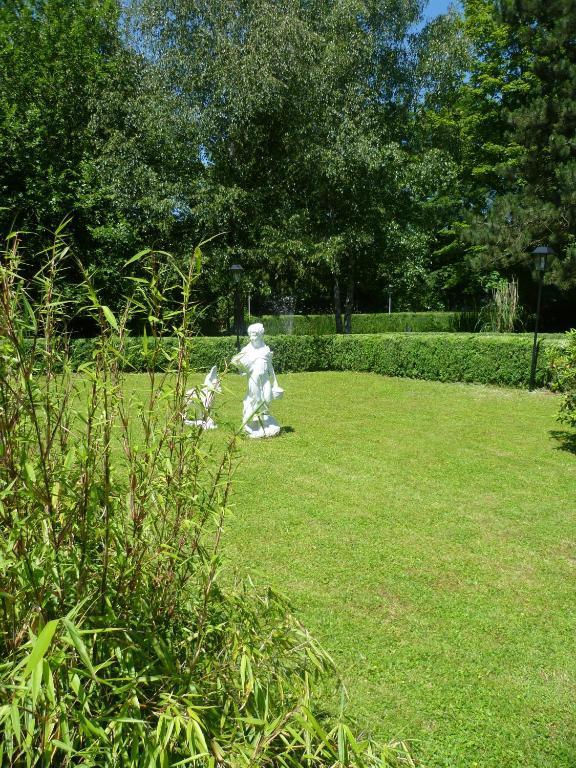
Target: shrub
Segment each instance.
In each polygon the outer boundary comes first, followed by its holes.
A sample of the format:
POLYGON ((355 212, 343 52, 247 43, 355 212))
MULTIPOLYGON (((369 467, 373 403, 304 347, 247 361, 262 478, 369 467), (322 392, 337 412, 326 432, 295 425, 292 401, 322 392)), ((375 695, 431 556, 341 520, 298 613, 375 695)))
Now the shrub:
MULTIPOLYGON (((356 740, 343 719, 332 724, 314 714, 312 684, 316 676, 331 667, 331 661, 291 613, 286 603, 272 592, 258 594, 247 585, 225 590, 218 582, 220 542, 226 513, 237 434, 231 433, 220 456, 204 447, 202 430, 184 427, 182 405, 191 354, 191 287, 196 277, 193 266, 178 286, 164 285, 148 252, 140 254, 148 281, 137 282, 137 294, 118 319, 101 303, 86 279, 84 308, 101 329, 97 340, 69 342, 65 320, 74 308, 57 293, 58 271, 67 249, 58 239, 43 271, 29 284, 22 275, 16 237, 0 262, 0 652, 0 764, 9 766, 72 765, 98 768, 184 765, 231 766, 383 766, 410 760, 400 748, 377 749, 370 743, 356 740), (153 319, 153 339, 130 339, 125 332, 134 305, 153 318, 161 318, 165 294, 181 296, 178 310, 163 312, 174 338, 162 338, 163 323, 153 319), (132 393, 121 372, 141 365, 148 371, 148 392, 132 393), (34 306, 32 294, 43 298, 34 306)), ((217 340, 194 352, 200 364, 228 353, 229 340, 217 340)))
MULTIPOLYGON (((269 338, 268 342, 274 354, 274 365, 277 372, 290 372, 336 370, 370 371, 384 375, 427 379, 431 380, 472 382, 517 387, 528 386, 533 338, 531 334, 424 334, 389 334, 298 336, 278 336, 269 338)), ((125 338, 121 363, 125 370, 146 371, 153 363, 158 371, 167 371, 178 345, 177 339, 170 337, 152 340, 125 338)), ((206 370, 214 364, 223 369, 235 352, 235 339, 231 337, 212 338, 194 337, 187 347, 187 366, 195 370, 206 370)), ((71 343, 72 358, 76 368, 93 358, 96 341, 76 340, 71 343)), ((549 365, 544 354, 539 354, 536 381, 542 387, 550 381, 549 365)), ((540 344, 547 350, 555 350, 561 343, 557 335, 540 336, 540 344)))
MULTIPOLYGON (((389 313, 356 314, 352 316, 352 334, 361 334, 399 332, 454 332, 475 331, 478 319, 477 314, 469 312, 398 312, 389 313)), ((335 333, 335 321, 332 315, 269 315, 251 318, 251 322, 263 322, 267 335, 331 335, 335 333)))
MULTIPOLYGON (((480 334, 392 334, 388 335, 354 337, 334 336, 332 342, 331 367, 336 370, 365 370, 391 376, 402 376, 443 381, 483 383, 517 387, 528 386, 530 370, 532 340, 529 335, 492 336, 480 334)), ((540 355, 537 373, 537 382, 541 385, 545 383, 548 375, 545 360, 540 355)))
POLYGON ((566 334, 566 343, 560 348, 555 348, 549 353, 552 378, 552 389, 563 393, 558 419, 572 426, 576 426, 576 329, 573 329, 566 334))
MULTIPOLYGON (((174 355, 178 347, 178 339, 172 336, 151 338, 127 336, 122 339, 122 359, 119 361, 123 371, 138 372, 147 372, 153 363, 156 371, 168 371, 173 365, 174 355)), ((222 369, 236 351, 235 340, 231 337, 195 337, 191 335, 187 353, 189 366, 196 370, 202 370, 216 364, 222 369)), ((98 339, 90 339, 76 338, 69 341, 70 353, 69 360, 72 368, 76 370, 84 364, 93 360, 98 346, 98 339)))

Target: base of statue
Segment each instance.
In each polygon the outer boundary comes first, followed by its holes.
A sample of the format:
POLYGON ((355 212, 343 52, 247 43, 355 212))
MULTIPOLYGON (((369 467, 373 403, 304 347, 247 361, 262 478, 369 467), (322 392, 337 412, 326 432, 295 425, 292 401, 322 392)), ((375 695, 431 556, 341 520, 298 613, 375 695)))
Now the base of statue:
POLYGON ((281 428, 278 423, 271 415, 267 414, 268 415, 263 415, 249 422, 244 425, 244 430, 248 437, 255 439, 274 437, 280 434, 281 428))
POLYGON ((204 430, 212 430, 218 428, 212 418, 209 417, 205 419, 196 419, 192 420, 188 419, 184 419, 184 424, 187 426, 197 426, 204 430))

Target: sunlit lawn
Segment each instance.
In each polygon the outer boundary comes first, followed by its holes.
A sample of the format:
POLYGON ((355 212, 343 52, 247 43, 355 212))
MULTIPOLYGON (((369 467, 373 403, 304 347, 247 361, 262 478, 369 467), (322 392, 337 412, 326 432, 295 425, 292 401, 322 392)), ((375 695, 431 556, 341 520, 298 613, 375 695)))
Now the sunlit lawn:
MULTIPOLYGON (((349 693, 349 714, 378 737, 410 739, 414 753, 426 766, 555 767, 576 765, 576 457, 571 439, 554 420, 558 399, 547 393, 382 378, 371 374, 283 374, 285 399, 275 404, 274 413, 287 429, 279 438, 263 441, 243 440, 234 493, 235 518, 230 521, 226 538, 227 570, 251 575, 259 585, 271 584, 289 597, 302 618, 336 659, 349 693)), ((221 400, 222 417, 239 417, 244 380, 234 376, 221 400)))

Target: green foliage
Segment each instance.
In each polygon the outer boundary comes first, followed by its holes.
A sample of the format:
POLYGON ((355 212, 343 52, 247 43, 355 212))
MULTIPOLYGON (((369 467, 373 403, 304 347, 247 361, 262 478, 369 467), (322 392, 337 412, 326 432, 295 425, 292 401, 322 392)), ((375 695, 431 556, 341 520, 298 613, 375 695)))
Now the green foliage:
MULTIPOLYGON (((332 334, 273 336, 268 340, 274 355, 274 365, 278 372, 324 371, 331 370, 369 371, 389 376, 401 376, 434 380, 473 382, 515 387, 528 386, 533 338, 530 334, 411 333, 389 333, 383 334, 336 335, 332 334)), ((177 341, 171 337, 158 340, 156 348, 149 344, 148 352, 144 354, 142 340, 129 340, 126 344, 126 355, 122 364, 127 371, 142 371, 154 364, 157 370, 166 370, 177 346, 177 341)), ((216 364, 222 367, 235 351, 235 340, 231 338, 207 338, 197 337, 189 350, 187 364, 193 370, 205 370, 216 364)), ((539 354, 536 381, 541 387, 548 383, 551 375, 544 354, 539 354)), ((94 342, 80 341, 75 349, 74 362, 80 369, 84 361, 79 352, 93 355, 94 342)), ((541 345, 546 350, 556 349, 560 343, 557 336, 541 336, 541 345)))
MULTIPOLYGON (((528 386, 532 344, 531 335, 492 336, 485 334, 410 334, 399 334, 317 337, 306 338, 305 348, 308 352, 307 359, 312 358, 312 348, 317 354, 313 367, 303 369, 299 344, 302 337, 276 337, 269 342, 275 354, 275 366, 280 370, 336 370, 369 371, 389 376, 401 376, 434 380, 473 382, 518 387, 528 386)), ((537 381, 541 386, 549 380, 545 358, 540 354, 537 372, 537 381)))
POLYGON ((518 282, 514 278, 510 281, 500 277, 496 272, 484 283, 486 287, 491 289, 491 300, 480 310, 479 321, 481 330, 502 333, 510 333, 514 331, 518 324, 521 311, 518 298, 518 282))
MULTIPOLYGON (((196 152, 190 152, 192 118, 189 112, 172 94, 155 89, 145 55, 126 46, 122 31, 124 4, 116 0, 11 0, 0 5, 0 193, 3 207, 0 211, 0 229, 7 231, 11 227, 33 231, 38 251, 65 216, 71 218, 68 230, 74 246, 104 300, 116 311, 128 286, 121 268, 142 242, 153 242, 165 248, 177 244, 180 256, 193 250, 193 237, 182 223, 182 214, 190 209, 199 162, 196 152)), ((66 276, 71 294, 82 278, 73 266, 66 276)))
MULTIPOLYGON (((34 230, 40 240, 69 215, 75 246, 100 293, 115 312, 120 306, 128 278, 120 268, 141 241, 169 250, 184 264, 200 232, 223 233, 212 245, 198 286, 208 319, 224 331, 232 289, 228 267, 235 261, 246 266, 245 286, 258 301, 288 294, 322 307, 333 297, 338 321, 356 307, 381 306, 388 284, 393 286, 396 309, 475 306, 481 294, 479 277, 486 268, 523 262, 534 242, 550 241, 559 253, 547 277, 559 286, 575 284, 574 159, 574 28, 569 0, 494 3, 490 0, 466 0, 463 18, 453 10, 421 28, 423 5, 417 0, 376 1, 285 0, 227 4, 219 0, 80 0, 7 0, 0 5, 0 224, 34 230)), ((74 267, 66 277, 71 294, 81 277, 74 267)))
MULTIPOLYGON (((144 372, 153 367, 157 371, 168 371, 172 368, 175 351, 178 347, 178 340, 172 336, 152 338, 127 336, 123 341, 123 352, 121 364, 123 371, 144 372)), ((216 338, 197 338, 189 350, 187 363, 194 371, 217 365, 222 370, 235 352, 235 340, 231 337, 220 337, 216 338)), ((92 360, 98 348, 98 339, 72 339, 70 343, 70 363, 74 370, 79 370, 83 364, 92 360)))
MULTIPOLYGON (((390 313, 352 314, 351 330, 353 334, 380 333, 410 331, 419 332, 452 332, 474 330, 478 321, 475 313, 452 312, 395 312, 390 313)), ((269 315, 251 319, 254 322, 262 322, 265 326, 268 335, 284 335, 288 334, 303 335, 333 334, 335 330, 334 317, 326 315, 295 315, 287 316, 269 315)))
POLYGON ((244 264, 252 295, 268 298, 289 289, 306 298, 335 294, 338 317, 345 304, 349 314, 357 290, 376 298, 389 281, 402 301, 427 305, 431 291, 426 281, 430 218, 426 211, 449 189, 456 170, 447 153, 421 146, 415 139, 414 110, 421 91, 448 77, 445 70, 453 70, 452 43, 455 16, 447 17, 438 34, 420 36, 414 31, 422 16, 422 5, 415 0, 392 0, 384 7, 377 0, 339 2, 290 0, 227 4, 217 0, 176 0, 167 14, 164 0, 140 0, 126 4, 136 29, 134 41, 153 52, 154 68, 162 92, 180 92, 180 102, 192 111, 195 135, 191 138, 204 162, 201 196, 191 212, 205 231, 226 233, 215 247, 202 283, 206 296, 215 302, 230 289, 227 269, 233 261, 244 264))
POLYGON ((549 354, 552 379, 552 390, 564 393, 558 416, 559 420, 575 427, 576 423, 576 329, 573 329, 566 334, 566 343, 559 349, 552 349, 549 354))
POLYGON ((90 147, 87 128, 91 118, 91 101, 104 87, 117 40, 118 4, 112 0, 10 0, 0 6, 0 190, 5 209, 0 212, 0 222, 9 225, 12 217, 17 216, 19 226, 33 228, 36 232, 44 228, 53 230, 65 216, 75 210, 82 181, 81 164, 90 147))
POLYGON ((477 224, 472 233, 480 257, 489 263, 506 265, 527 262, 534 245, 546 243, 554 246, 559 254, 549 274, 550 281, 566 286, 573 283, 575 270, 574 247, 576 220, 574 216, 573 183, 576 151, 571 140, 576 113, 574 39, 575 26, 572 0, 531 0, 527 3, 510 2, 494 3, 489 0, 467 0, 465 4, 466 26, 477 53, 472 68, 468 93, 473 108, 470 114, 476 125, 476 148, 482 144, 480 173, 486 183, 486 196, 477 209, 477 224))
POLYGON ((59 236, 53 248, 43 255, 45 266, 31 281, 22 276, 18 237, 13 236, 0 264, 0 598, 0 761, 5 765, 162 766, 196 763, 203 766, 311 765, 381 766, 412 762, 400 748, 379 748, 355 738, 343 719, 330 725, 316 715, 310 688, 315 677, 333 664, 274 592, 256 593, 248 584, 226 591, 219 584, 220 547, 238 435, 229 433, 219 454, 204 447, 202 430, 185 427, 182 410, 191 353, 192 287, 197 277, 198 250, 184 273, 158 270, 158 254, 146 250, 139 255, 143 274, 122 314, 115 314, 100 301, 86 276, 81 306, 64 298, 57 287, 68 249, 59 236), (148 365, 145 390, 133 391, 124 379, 126 327, 132 312, 146 312, 154 339, 169 327, 174 335, 171 345, 142 343, 148 365), (101 330, 76 374, 72 371, 66 323, 69 314, 83 308, 101 330), (177 273, 178 285, 162 279, 177 273))
MULTIPOLYGON (((331 354, 331 366, 337 370, 365 370, 393 376, 403 376, 443 381, 456 381, 481 383, 515 387, 528 386, 531 360, 532 338, 528 336, 494 336, 479 334, 429 334, 423 335, 408 334, 373 337, 358 337, 342 340, 335 337, 331 354)), ((547 368, 541 355, 538 365, 536 380, 542 386, 547 380, 547 368)))

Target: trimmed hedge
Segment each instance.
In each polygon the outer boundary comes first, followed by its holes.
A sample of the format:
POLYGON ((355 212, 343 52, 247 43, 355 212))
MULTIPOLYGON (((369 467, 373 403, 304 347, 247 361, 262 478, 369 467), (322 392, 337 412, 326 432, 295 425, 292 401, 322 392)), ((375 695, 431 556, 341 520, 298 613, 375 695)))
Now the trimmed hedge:
MULTIPOLYGON (((527 387, 529 382, 533 338, 531 334, 416 334, 288 336, 277 336, 269 339, 269 344, 274 353, 274 365, 277 373, 332 370, 368 371, 384 375, 457 382, 472 382, 517 387, 527 387)), ((236 352, 234 337, 209 338, 199 337, 194 341, 190 363, 193 369, 206 370, 214 364, 222 368, 236 352)), ((547 384, 550 378, 549 360, 554 349, 561 347, 563 342, 556 335, 541 336, 536 380, 539 387, 547 384)), ((150 339, 146 356, 141 339, 133 338, 127 343, 126 368, 135 372, 147 370, 152 354, 150 339)), ((91 358, 95 343, 88 339, 76 339, 71 342, 72 361, 76 367, 91 358)), ((160 339, 161 348, 156 367, 163 369, 169 357, 167 353, 176 344, 173 338, 160 339)))
MULTIPOLYGON (((274 362, 277 371, 334 370, 369 371, 383 375, 457 382, 470 382, 517 387, 527 387, 529 383, 533 337, 529 334, 518 335, 448 334, 394 334, 317 337, 277 337, 270 340, 270 346, 275 353, 274 362)), ((549 365, 543 349, 560 345, 556 338, 541 338, 536 378, 537 385, 542 386, 549 382, 549 365)))
MULTIPOLYGON (((478 313, 466 312, 397 312, 391 313, 353 314, 352 319, 352 334, 370 334, 400 332, 471 332, 475 330, 478 322, 478 313)), ((335 333, 335 321, 333 315, 267 315, 259 317, 251 317, 250 322, 263 322, 268 336, 279 335, 331 335, 335 333)))
MULTIPOLYGON (((161 338, 156 342, 152 338, 147 339, 146 348, 141 337, 133 337, 126 340, 124 354, 124 369, 134 372, 144 372, 150 368, 156 355, 156 370, 165 370, 170 363, 177 344, 176 338, 168 337, 161 338), (156 344, 160 346, 156 352, 156 344)), ((236 352, 235 338, 229 337, 196 337, 193 344, 193 358, 190 362, 190 366, 194 369, 199 370, 207 369, 215 365, 222 368, 236 352)), ((76 369, 84 363, 92 359, 97 341, 97 339, 87 339, 80 338, 70 340, 70 356, 72 367, 76 369)))

